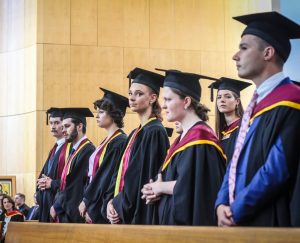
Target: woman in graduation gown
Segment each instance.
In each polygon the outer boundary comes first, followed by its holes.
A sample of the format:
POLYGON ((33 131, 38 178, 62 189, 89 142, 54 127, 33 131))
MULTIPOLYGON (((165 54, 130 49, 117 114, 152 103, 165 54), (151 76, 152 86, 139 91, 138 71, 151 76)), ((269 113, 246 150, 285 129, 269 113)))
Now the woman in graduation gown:
POLYGON ((129 104, 132 111, 137 113, 140 121, 140 125, 132 131, 127 140, 126 146, 121 158, 119 169, 115 176, 115 179, 111 185, 110 189, 106 196, 107 205, 105 213, 111 223, 142 224, 152 224, 157 223, 157 212, 153 205, 145 205, 141 198, 141 190, 144 184, 157 175, 159 169, 166 155, 169 144, 167 133, 161 122, 161 108, 158 102, 159 91, 162 86, 164 77, 162 75, 139 68, 135 68, 128 76, 132 81, 129 91, 129 104))
POLYGON ((90 183, 84 193, 84 197, 79 207, 79 209, 81 216, 85 217, 87 223, 107 223, 107 219, 102 217, 101 210, 103 202, 103 195, 108 189, 112 176, 117 169, 120 161, 120 154, 121 154, 127 138, 126 134, 120 129, 124 126, 123 119, 125 115, 128 104, 128 98, 103 88, 99 88, 104 92, 103 98, 94 102, 94 106, 97 111, 97 115, 96 117, 98 126, 106 130, 107 136, 100 144, 90 157, 89 162, 89 170, 88 174, 90 183))
POLYGON ((233 79, 223 77, 210 85, 209 88, 211 88, 211 101, 213 101, 213 89, 217 89, 216 108, 215 130, 227 157, 228 163, 232 157, 234 149, 236 139, 238 134, 240 122, 244 112, 240 96, 240 91, 246 88, 252 84, 245 82, 233 79))
POLYGON ((24 222, 24 215, 15 208, 15 203, 13 199, 9 196, 8 195, 4 195, 1 205, 3 209, 3 211, 1 215, 0 216, 0 221, 2 221, 5 223, 3 227, 1 238, 1 242, 4 242, 4 238, 7 230, 7 224, 10 222, 24 222))
POLYGON ((221 185, 225 169, 226 157, 213 130, 205 122, 208 118, 207 113, 208 109, 199 103, 201 94, 201 88, 199 84, 200 75, 167 70, 164 85, 164 108, 166 112, 167 121, 173 122, 177 121, 181 123, 182 129, 182 133, 174 142, 171 146, 165 160, 158 178, 155 182, 144 185, 142 192, 147 204, 151 204, 158 200, 159 206, 159 224, 172 225, 216 225, 214 207, 214 203, 219 189, 221 185))

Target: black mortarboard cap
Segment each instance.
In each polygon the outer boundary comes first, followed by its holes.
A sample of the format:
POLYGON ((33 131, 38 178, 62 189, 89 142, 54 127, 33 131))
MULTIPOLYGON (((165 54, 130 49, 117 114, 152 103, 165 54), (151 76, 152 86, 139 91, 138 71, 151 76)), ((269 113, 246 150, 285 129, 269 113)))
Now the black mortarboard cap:
POLYGON ((108 100, 113 104, 115 108, 119 110, 125 115, 126 111, 126 108, 129 107, 129 103, 128 98, 116 93, 106 89, 100 87, 100 88, 104 93, 103 99, 107 99, 108 100))
POLYGON ((202 75, 192 73, 182 72, 177 70, 173 70, 155 69, 157 70, 166 72, 166 74, 163 86, 177 89, 181 91, 185 94, 192 97, 194 99, 198 101, 200 101, 201 93, 201 87, 198 79, 202 79, 217 80, 214 78, 202 75))
POLYGON ((222 90, 228 90, 232 91, 238 95, 239 98, 240 96, 240 91, 246 88, 252 84, 247 82, 224 77, 221 77, 220 79, 214 82, 207 87, 210 88, 211 88, 211 101, 213 101, 213 89, 222 90))
POLYGON ((46 111, 46 123, 48 126, 48 121, 49 117, 61 117, 61 118, 63 117, 63 113, 60 108, 52 107, 50 108, 46 111))
POLYGON ((169 127, 165 127, 168 137, 172 137, 173 131, 174 129, 169 127))
POLYGON ((295 39, 300 38, 300 27, 298 24, 282 15, 277 12, 273 11, 274 12, 268 12, 258 13, 240 16, 234 17, 232 18, 246 25, 247 25, 241 36, 248 34, 257 36, 264 40, 274 47, 278 54, 283 60, 285 62, 290 54, 291 48, 290 39, 295 39))
POLYGON ((163 85, 164 80, 164 76, 157 73, 153 72, 143 69, 137 67, 130 72, 127 77, 130 81, 129 86, 132 84, 130 83, 138 83, 143 84, 149 87, 154 90, 158 95, 160 90, 160 87, 164 86, 163 85), (131 79, 132 80, 134 81, 131 82, 131 79))
POLYGON ((63 119, 71 118, 79 120, 81 122, 86 126, 86 117, 94 117, 93 113, 91 112, 89 108, 61 108, 61 109, 63 113, 63 119))

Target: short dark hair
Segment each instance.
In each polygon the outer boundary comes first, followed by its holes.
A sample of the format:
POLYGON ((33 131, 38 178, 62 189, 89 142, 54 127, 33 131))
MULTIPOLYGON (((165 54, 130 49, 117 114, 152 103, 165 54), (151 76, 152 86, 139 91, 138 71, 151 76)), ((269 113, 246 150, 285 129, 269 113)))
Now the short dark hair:
POLYGON ((26 197, 25 198, 25 194, 21 193, 16 193, 16 195, 18 195, 20 197, 25 201, 26 197))
POLYGON ((123 128, 124 127, 124 123, 123 118, 125 114, 121 111, 115 107, 115 106, 110 100, 106 99, 99 99, 101 100, 97 100, 92 104, 94 104, 94 108, 96 109, 98 108, 107 112, 107 114, 111 117, 113 121, 119 128, 123 128))
POLYGON ((83 126, 83 127, 82 131, 84 135, 86 132, 86 125, 82 123, 79 119, 73 118, 71 118, 71 122, 74 124, 76 125, 74 126, 78 126, 81 122, 83 126))
POLYGON ((276 51, 276 49, 270 44, 266 41, 262 39, 261 38, 256 36, 258 40, 258 45, 260 50, 263 51, 266 47, 271 46, 275 49, 275 61, 277 65, 282 67, 283 66, 285 62, 276 51))

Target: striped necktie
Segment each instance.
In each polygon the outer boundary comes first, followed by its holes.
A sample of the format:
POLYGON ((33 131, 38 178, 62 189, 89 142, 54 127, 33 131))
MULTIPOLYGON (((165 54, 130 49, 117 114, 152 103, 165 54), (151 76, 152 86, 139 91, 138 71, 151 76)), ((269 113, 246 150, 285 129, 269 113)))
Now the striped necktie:
POLYGON ((234 199, 234 193, 236 181, 236 171, 239 158, 245 139, 249 126, 249 122, 253 111, 257 101, 258 95, 256 91, 256 89, 251 100, 243 116, 238 136, 236 142, 234 151, 231 163, 230 165, 228 182, 229 190, 229 199, 230 205, 233 203, 234 199))

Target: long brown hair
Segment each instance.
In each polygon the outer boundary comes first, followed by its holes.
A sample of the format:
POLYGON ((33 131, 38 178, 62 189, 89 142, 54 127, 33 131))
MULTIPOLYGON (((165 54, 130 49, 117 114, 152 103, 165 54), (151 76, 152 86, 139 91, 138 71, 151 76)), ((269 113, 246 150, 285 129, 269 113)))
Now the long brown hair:
POLYGON ((152 104, 151 114, 150 117, 155 117, 161 121, 163 121, 163 118, 161 114, 162 110, 161 106, 160 106, 158 98, 159 98, 159 94, 156 93, 158 92, 156 92, 150 87, 145 85, 149 90, 151 95, 154 94, 158 95, 157 96, 157 98, 155 102, 153 103, 152 104))
MULTIPOLYGON (((216 99, 215 106, 215 115, 216 113, 215 122, 215 129, 216 133, 220 140, 222 137, 222 132, 227 125, 225 118, 225 115, 218 110, 217 101, 216 99)), ((235 110, 235 114, 240 118, 243 116, 244 112, 242 104, 240 98, 235 92, 231 91, 230 91, 236 100, 239 99, 240 102, 238 104, 235 110)))
MULTIPOLYGON (((190 107, 194 110, 197 116, 203 121, 208 121, 208 113, 210 110, 203 104, 202 104, 196 100, 191 97, 191 103, 190 107)), ((172 91, 180 97, 180 99, 183 99, 188 96, 179 90, 174 88, 170 88, 172 91)))

